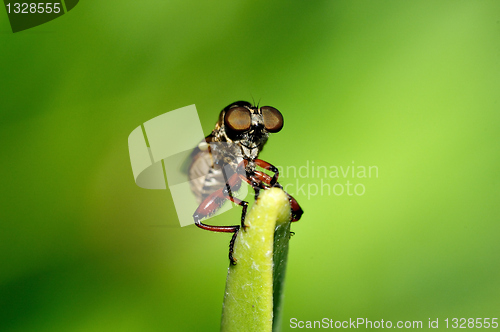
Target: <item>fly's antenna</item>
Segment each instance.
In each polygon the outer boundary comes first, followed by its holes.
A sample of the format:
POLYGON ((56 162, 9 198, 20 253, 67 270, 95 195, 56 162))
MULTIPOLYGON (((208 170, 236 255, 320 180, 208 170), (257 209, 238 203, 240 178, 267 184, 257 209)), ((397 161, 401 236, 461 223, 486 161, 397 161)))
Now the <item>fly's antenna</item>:
POLYGON ((251 92, 252 102, 253 100, 253 104, 255 107, 255 100, 251 92))
POLYGON ((260 98, 258 104, 257 103, 257 108, 259 108, 260 102, 262 98, 260 98))

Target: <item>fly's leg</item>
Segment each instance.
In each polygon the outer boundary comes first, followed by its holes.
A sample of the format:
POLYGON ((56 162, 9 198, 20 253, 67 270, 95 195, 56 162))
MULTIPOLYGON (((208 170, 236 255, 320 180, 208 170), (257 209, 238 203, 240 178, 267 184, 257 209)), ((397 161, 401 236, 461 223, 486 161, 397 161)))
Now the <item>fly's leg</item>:
MULTIPOLYGON (((266 190, 272 187, 284 188, 277 182, 279 173, 276 167, 266 162, 257 159, 259 167, 275 172, 274 176, 272 177, 265 173, 256 170, 249 175, 245 169, 248 164, 248 160, 242 160, 238 165, 235 173, 226 181, 226 186, 212 193, 202 202, 193 215, 194 220, 197 227, 207 230, 217 232, 233 233, 229 247, 229 258, 232 265, 236 265, 236 260, 233 256, 233 251, 236 238, 240 228, 244 228, 249 227, 244 224, 248 203, 232 196, 232 189, 237 190, 241 184, 242 180, 250 184, 255 191, 257 200, 261 188, 266 190), (222 226, 208 225, 201 222, 202 219, 214 214, 222 205, 227 198, 234 203, 242 206, 241 225, 227 226, 222 226)), ((303 212, 296 200, 292 196, 287 193, 291 205, 292 215, 292 222, 299 220, 303 212)))
POLYGON ((259 181, 252 176, 250 176, 245 178, 245 181, 249 183, 254 190, 254 198, 255 202, 257 200, 261 189, 265 189, 264 185, 259 181))
POLYGON ((232 201, 232 202, 241 206, 242 206, 241 223, 241 229, 242 227, 245 231, 248 226, 244 224, 245 219, 247 211, 248 206, 248 202, 240 200, 240 199, 230 196, 227 198, 232 201))
POLYGON ((298 203, 295 199, 295 198, 290 195, 287 193, 288 196, 290 201, 292 213, 292 218, 291 222, 295 222, 299 220, 304 212, 303 211, 298 203))
POLYGON ((244 222, 248 205, 248 203, 232 196, 230 188, 238 188, 241 183, 241 180, 238 175, 234 173, 228 181, 227 186, 223 187, 209 195, 200 205, 194 213, 193 218, 196 226, 203 229, 216 232, 234 233, 230 243, 229 254, 229 258, 232 265, 236 264, 236 260, 233 256, 234 243, 240 227, 245 227, 244 222), (214 214, 222 205, 226 199, 227 199, 241 206, 242 206, 241 225, 227 226, 222 226, 208 225, 201 222, 201 220, 214 214))
POLYGON ((254 195, 254 199, 256 202, 260 193, 260 190, 261 188, 257 186, 254 186, 252 185, 253 188, 255 193, 254 195))
MULTIPOLYGON (((258 171, 254 171, 250 173, 246 171, 246 166, 248 165, 248 161, 244 160, 240 162, 236 170, 236 174, 238 174, 242 180, 246 182, 251 185, 255 192, 255 200, 257 200, 259 193, 261 189, 267 190, 271 187, 277 187, 283 190, 283 187, 278 183, 276 181, 279 175, 278 169, 274 166, 266 162, 259 159, 256 159, 255 161, 257 165, 261 167, 275 172, 274 176, 272 177, 267 174, 263 172, 258 171)), ((299 205, 293 197, 287 193, 291 204, 292 210, 292 221, 298 221, 303 212, 299 205)))
MULTIPOLYGON (((223 168, 223 175, 226 182, 225 188, 223 190, 223 194, 230 200, 234 203, 242 206, 241 225, 241 229, 242 227, 245 231, 247 227, 244 223, 248 205, 247 201, 243 201, 233 196, 233 192, 239 191, 241 184, 241 180, 236 170, 236 172, 228 165, 223 168)), ((245 166, 243 161, 236 167, 241 167, 245 166)))
POLYGON ((233 235, 230 242, 229 247, 229 256, 230 264, 232 265, 236 265, 236 261, 238 261, 233 257, 233 253, 235 241, 237 237, 238 231, 236 231, 233 235))
POLYGON ((255 164, 262 168, 270 171, 274 173, 273 177, 272 178, 268 184, 272 187, 276 185, 279 176, 279 172, 278 168, 271 164, 267 162, 260 159, 255 159, 255 164))
POLYGON ((237 261, 233 256, 234 248, 234 244, 238 233, 241 228, 245 231, 248 226, 244 223, 247 211, 248 206, 248 202, 240 200, 240 199, 230 196, 227 198, 229 199, 234 203, 239 205, 242 206, 241 222, 241 226, 237 226, 238 228, 234 233, 231 239, 229 246, 229 258, 232 265, 236 265, 236 261, 237 261))
MULTIPOLYGON (((251 178, 255 181, 261 184, 265 184, 270 186, 261 185, 260 188, 265 189, 269 189, 271 184, 272 178, 267 174, 256 170, 251 178)), ((292 222, 299 221, 303 213, 303 211, 298 203, 295 198, 287 193, 290 202, 292 214, 292 222)), ((275 183, 273 187, 278 187, 281 189, 283 189, 279 183, 275 183)), ((250 184, 251 180, 247 178, 241 178, 250 184)))
POLYGON ((261 189, 265 189, 264 186, 260 180, 256 179, 253 175, 254 172, 247 171, 246 168, 248 164, 248 160, 243 159, 238 165, 236 171, 240 178, 249 184, 254 190, 255 194, 254 196, 255 200, 257 200, 260 190, 261 189))

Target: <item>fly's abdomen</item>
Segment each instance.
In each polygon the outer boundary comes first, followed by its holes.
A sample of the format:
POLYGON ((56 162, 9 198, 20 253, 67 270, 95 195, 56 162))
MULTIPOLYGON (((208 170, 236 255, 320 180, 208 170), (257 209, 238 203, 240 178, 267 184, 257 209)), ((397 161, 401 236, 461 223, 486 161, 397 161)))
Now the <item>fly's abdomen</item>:
POLYGON ((193 159, 189 169, 189 176, 191 189, 197 200, 200 203, 212 193, 221 188, 225 185, 225 180, 221 169, 214 168, 211 154, 208 150, 204 151, 198 149, 193 155, 193 159))

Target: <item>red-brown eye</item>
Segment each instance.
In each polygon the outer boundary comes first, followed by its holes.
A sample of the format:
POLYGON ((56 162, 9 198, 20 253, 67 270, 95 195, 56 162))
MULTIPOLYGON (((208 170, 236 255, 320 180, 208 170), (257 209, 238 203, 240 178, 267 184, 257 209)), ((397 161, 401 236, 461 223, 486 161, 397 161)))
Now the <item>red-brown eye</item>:
POLYGON ((230 129, 234 131, 245 131, 249 129, 251 125, 251 114, 249 110, 243 107, 236 107, 228 110, 225 115, 224 120, 226 126, 230 129))
POLYGON ((276 108, 268 106, 263 106, 265 107, 261 107, 261 113, 262 111, 264 125, 267 131, 274 133, 279 132, 282 128, 284 123, 283 121, 283 117, 282 115, 276 108))

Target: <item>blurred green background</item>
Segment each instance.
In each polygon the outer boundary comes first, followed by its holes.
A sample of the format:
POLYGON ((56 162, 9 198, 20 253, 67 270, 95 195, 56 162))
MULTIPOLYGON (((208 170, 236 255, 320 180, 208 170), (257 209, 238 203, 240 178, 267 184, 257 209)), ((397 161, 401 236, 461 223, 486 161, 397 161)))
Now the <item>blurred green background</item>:
MULTIPOLYGON (((180 1, 81 1, 70 13, 41 26, 13 35, 5 12, 0 14, 0 170, 2 175, 0 221, 0 331, 218 331, 227 268, 229 235, 206 232, 195 227, 175 228, 176 215, 169 191, 141 189, 134 184, 126 139, 134 128, 159 114, 195 103, 206 135, 211 131, 221 108, 236 100, 257 100, 280 109, 285 117, 285 129, 271 138, 260 157, 276 165, 299 167, 308 164, 331 166, 378 166, 379 176, 365 179, 282 177, 282 184, 363 183, 365 195, 309 195, 290 190, 306 212, 300 222, 293 224, 283 319, 284 330, 291 330, 289 320, 349 319, 420 320, 427 326, 428 319, 460 317, 500 317, 500 152, 500 1, 322 1, 202 1, 191 3, 180 1)), ((237 221, 241 211, 235 208, 212 222, 223 224, 237 221)))

